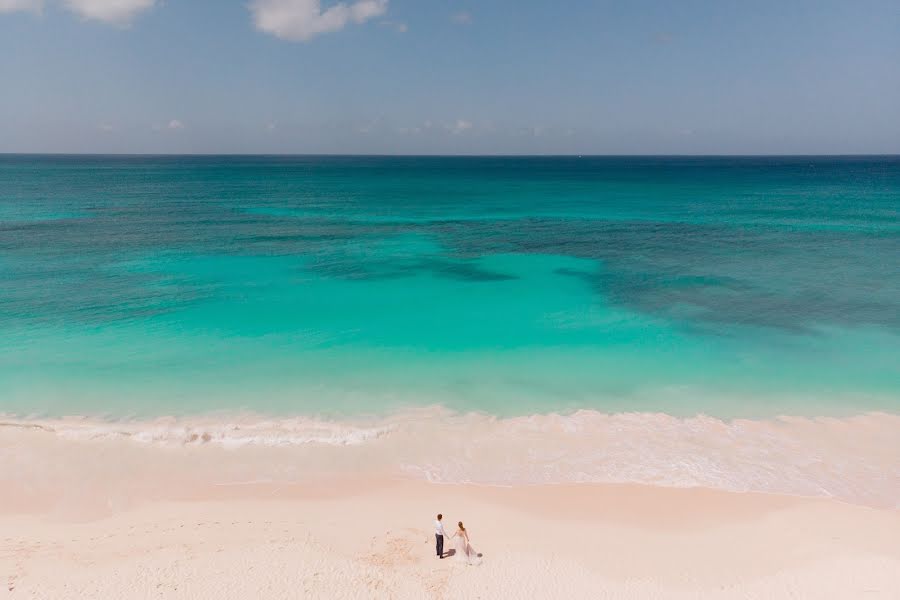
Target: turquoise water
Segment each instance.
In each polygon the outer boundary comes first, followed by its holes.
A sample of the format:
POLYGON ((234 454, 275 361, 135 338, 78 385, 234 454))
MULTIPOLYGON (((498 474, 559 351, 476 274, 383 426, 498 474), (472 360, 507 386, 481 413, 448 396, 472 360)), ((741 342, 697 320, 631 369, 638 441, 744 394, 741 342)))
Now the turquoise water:
POLYGON ((382 413, 412 406, 435 405, 507 415, 591 408, 606 411, 659 411, 680 415, 704 412, 720 416, 900 411, 900 158, 679 158, 125 157, 0 156, 0 413, 141 416, 243 410, 282 414, 382 413))

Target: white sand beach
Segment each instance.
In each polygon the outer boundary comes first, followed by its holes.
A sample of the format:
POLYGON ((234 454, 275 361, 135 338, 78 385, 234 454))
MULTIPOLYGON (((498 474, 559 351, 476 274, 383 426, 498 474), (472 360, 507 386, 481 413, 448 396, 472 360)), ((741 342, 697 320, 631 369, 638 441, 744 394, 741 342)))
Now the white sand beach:
POLYGON ((384 480, 338 480, 326 485, 268 485, 216 486, 184 496, 176 489, 167 491, 179 500, 153 501, 103 514, 6 506, 0 520, 0 568, 8 598, 706 598, 897 598, 900 594, 900 513, 820 499, 627 485, 554 485, 501 488, 384 480), (448 525, 465 520, 473 546, 485 556, 480 567, 435 557, 431 523, 437 510, 443 512, 448 525))
POLYGON ((83 419, 0 422, 0 572, 7 598, 216 598, 699 598, 900 598, 900 512, 897 508, 896 416, 872 415, 844 419, 718 420, 705 417, 679 420, 660 416, 584 414, 507 419, 422 412, 368 424, 309 420, 266 421, 250 418, 105 422, 83 419), (486 485, 448 480, 447 472, 485 477, 598 476, 611 466, 636 478, 664 473, 680 486, 604 482, 486 485), (433 519, 443 512, 448 535, 464 520, 474 548, 484 555, 480 566, 435 557, 433 519), (773 493, 771 489, 818 490, 818 495, 773 493), (704 476, 724 487, 688 484, 704 476))

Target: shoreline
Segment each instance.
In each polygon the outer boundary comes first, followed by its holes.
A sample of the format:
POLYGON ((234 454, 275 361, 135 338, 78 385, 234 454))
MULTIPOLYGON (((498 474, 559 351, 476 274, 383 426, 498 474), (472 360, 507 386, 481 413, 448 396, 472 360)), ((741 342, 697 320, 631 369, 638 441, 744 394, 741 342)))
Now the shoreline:
POLYGON ((604 414, 591 411, 510 418, 422 409, 380 420, 334 421, 304 417, 276 419, 251 415, 113 422, 86 418, 24 421, 0 419, 0 571, 10 598, 304 598, 660 598, 680 600, 766 598, 896 598, 900 593, 900 415, 881 413, 841 417, 718 420, 707 416, 682 418, 654 413, 604 414), (433 517, 443 512, 450 532, 456 520, 464 521, 483 564, 472 565, 434 558, 433 517), (629 482, 590 481, 602 477, 632 478, 629 482), (721 487, 695 484, 710 480, 721 487))
POLYGON ((272 484, 197 489, 189 498, 154 500, 99 515, 51 512, 1 513, 0 565, 12 597, 181 597, 486 598, 496 597, 725 598, 765 597, 892 598, 900 591, 900 511, 868 508, 825 499, 620 484, 597 484, 495 487, 344 477, 313 486, 272 484), (484 554, 482 565, 472 566, 435 558, 431 521, 439 510, 449 525, 464 519, 474 547, 484 554))
POLYGON ((184 487, 262 481, 284 484, 309 484, 345 477, 378 477, 447 484, 471 484, 507 487, 552 484, 638 484, 676 488, 706 488, 737 492, 756 492, 837 499, 848 503, 897 509, 900 503, 900 414, 870 413, 846 417, 789 417, 724 420, 702 415, 684 418, 657 413, 601 413, 591 410, 507 418, 430 407, 379 418, 329 420, 306 417, 275 418, 258 415, 217 415, 137 421, 78 418, 24 420, 0 417, 0 462, 8 466, 0 480, 8 492, 6 502, 46 502, 47 498, 91 497, 84 489, 86 480, 109 488, 123 504, 143 500, 142 490, 154 497, 153 480, 165 487, 173 481, 184 487))

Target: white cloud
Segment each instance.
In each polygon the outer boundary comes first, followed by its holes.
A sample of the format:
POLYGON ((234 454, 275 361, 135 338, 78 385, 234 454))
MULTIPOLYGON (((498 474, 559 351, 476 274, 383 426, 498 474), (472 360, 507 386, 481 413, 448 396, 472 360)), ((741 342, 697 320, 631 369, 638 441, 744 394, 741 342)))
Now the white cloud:
POLYGON ((36 14, 41 14, 43 7, 43 0, 0 0, 0 13, 25 12, 30 12, 36 14))
MULTIPOLYGON (((430 120, 425 120, 421 126, 417 126, 400 128, 398 132, 403 135, 418 135, 427 132, 431 131, 435 124, 430 120)), ((450 129, 449 125, 446 129, 450 129)))
MULTIPOLYGON (((61 4, 70 11, 86 20, 96 20, 121 26, 127 26, 137 14, 154 6, 157 0, 60 0, 61 4)), ((0 13, 29 12, 41 14, 43 10, 44 0, 0 0, 0 13)))
POLYGON ((462 11, 454 14, 451 17, 451 22, 462 25, 467 25, 472 23, 472 14, 466 11, 462 11))
POLYGON ((459 119, 454 123, 447 128, 454 134, 459 134, 464 132, 473 128, 473 122, 463 119, 459 119))
POLYGON ((166 126, 167 129, 172 130, 180 130, 184 128, 184 124, 180 120, 176 119, 172 119, 166 126))
POLYGON ((113 132, 115 129, 113 125, 107 123, 103 123, 98 126, 101 131, 109 133, 109 132, 113 132))
POLYGON ((359 24, 386 13, 388 0, 358 0, 350 4, 340 3, 332 5, 323 11, 320 0, 253 0, 249 6, 257 29, 283 39, 294 41, 308 41, 317 35, 342 30, 349 22, 359 24))
POLYGON ((128 25, 137 14, 150 8, 155 4, 156 0, 63 0, 64 6, 84 19, 95 20, 122 26, 128 25))

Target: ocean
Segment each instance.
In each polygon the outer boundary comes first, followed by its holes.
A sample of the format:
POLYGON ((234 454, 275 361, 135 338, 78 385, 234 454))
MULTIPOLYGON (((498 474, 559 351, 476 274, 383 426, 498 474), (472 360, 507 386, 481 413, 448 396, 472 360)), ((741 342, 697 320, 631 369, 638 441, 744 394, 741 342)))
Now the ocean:
POLYGON ((12 414, 146 416, 242 409, 278 414, 378 414, 422 404, 508 415, 589 409, 731 416, 852 413, 900 408, 900 157, 828 158, 200 157, 6 156, 0 158, 0 410, 12 414))
POLYGON ((883 504, 897 491, 889 473, 900 474, 895 451, 900 407, 900 157, 361 157, 313 156, 56 156, 0 155, 0 410, 6 425, 39 425, 75 439, 112 435, 156 442, 348 446, 381 443, 394 458, 406 438, 410 457, 401 470, 434 480, 497 483, 548 481, 641 481, 808 493, 874 497, 883 504), (443 461, 423 450, 438 432, 467 431, 479 460, 443 461), (845 449, 864 437, 870 445, 851 457, 845 449), (802 465, 772 465, 812 451, 802 465), (823 474, 820 465, 834 458, 841 467, 823 474))

